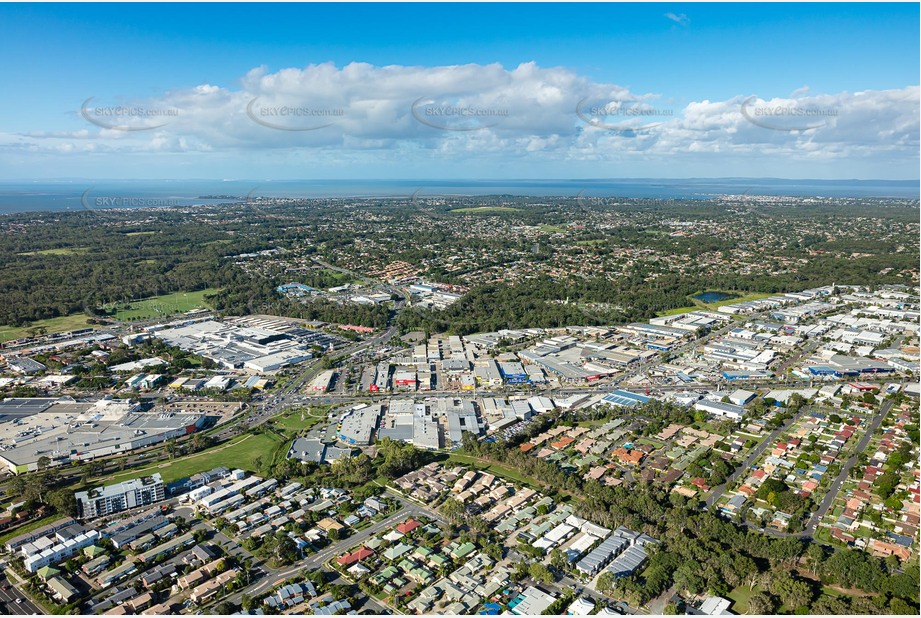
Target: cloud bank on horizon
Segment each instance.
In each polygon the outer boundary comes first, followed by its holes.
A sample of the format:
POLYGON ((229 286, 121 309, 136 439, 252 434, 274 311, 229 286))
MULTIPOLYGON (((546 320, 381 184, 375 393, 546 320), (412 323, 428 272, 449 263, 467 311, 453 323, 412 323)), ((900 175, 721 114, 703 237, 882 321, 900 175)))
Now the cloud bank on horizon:
MULTIPOLYGON (((112 166, 149 165, 154 161, 194 169, 193 176, 209 176, 203 156, 218 153, 225 164, 236 170, 263 156, 280 177, 306 177, 305 166, 322 176, 351 168, 354 177, 367 177, 396 165, 424 177, 424 170, 483 176, 484 170, 520 178, 558 172, 554 177, 661 176, 708 175, 726 175, 832 177, 835 169, 846 168, 844 177, 916 178, 919 161, 919 87, 813 94, 806 87, 782 96, 775 93, 741 93, 728 100, 702 100, 678 104, 665 93, 637 92, 616 83, 600 83, 565 67, 542 67, 530 61, 509 69, 495 63, 442 66, 378 66, 354 61, 344 66, 327 63, 267 72, 265 68, 251 69, 233 89, 205 83, 148 97, 104 97, 88 93, 69 111, 84 127, 76 130, 51 126, 43 130, 0 134, 0 160, 34 161, 56 166, 56 175, 79 174, 87 156, 112 166), (857 160, 868 173, 853 174, 857 160)), ((667 14, 667 18, 682 26, 688 22, 685 15, 667 14)), ((261 162, 252 167, 264 175, 261 162)))

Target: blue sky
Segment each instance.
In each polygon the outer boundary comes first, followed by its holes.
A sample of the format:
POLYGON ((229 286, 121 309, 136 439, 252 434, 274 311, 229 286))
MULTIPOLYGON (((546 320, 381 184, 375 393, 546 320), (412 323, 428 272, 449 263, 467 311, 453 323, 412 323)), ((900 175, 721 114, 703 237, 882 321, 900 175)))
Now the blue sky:
POLYGON ((0 5, 0 55, 6 87, 0 93, 0 177, 169 178, 528 178, 742 176, 833 178, 915 178, 919 175, 918 4, 645 4, 414 4, 0 5))

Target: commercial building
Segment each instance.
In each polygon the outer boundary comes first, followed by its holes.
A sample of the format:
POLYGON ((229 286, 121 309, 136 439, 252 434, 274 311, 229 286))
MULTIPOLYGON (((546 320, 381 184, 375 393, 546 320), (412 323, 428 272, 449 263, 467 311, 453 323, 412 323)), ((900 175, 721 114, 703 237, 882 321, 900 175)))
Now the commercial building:
POLYGON ((523 366, 520 362, 504 362, 499 364, 499 370, 504 380, 509 384, 522 384, 528 382, 528 375, 523 366))
POLYGON ((254 315, 220 322, 212 319, 180 321, 164 325, 158 325, 147 328, 151 335, 181 349, 195 353, 211 360, 224 369, 247 369, 251 371, 266 372, 302 362, 312 357, 311 344, 327 348, 345 343, 342 339, 317 330, 304 328, 284 319, 265 319, 254 315))
POLYGON ((203 427, 207 420, 205 413, 164 411, 156 408, 145 412, 139 404, 128 401, 103 399, 95 402, 76 402, 68 398, 56 399, 13 399, 0 401, 0 462, 15 473, 37 470, 39 458, 48 457, 51 466, 66 465, 73 461, 83 461, 126 452, 189 434, 203 427))
POLYGON ((393 380, 394 388, 398 387, 415 390, 417 382, 417 375, 415 370, 399 369, 394 373, 393 380))
POLYGON ((339 448, 335 446, 327 444, 316 438, 305 438, 299 437, 294 440, 291 447, 288 452, 287 457, 290 459, 295 459, 304 463, 312 462, 315 463, 329 463, 343 457, 351 457, 351 449, 339 448))
POLYGON ((370 445, 373 433, 377 427, 382 413, 382 405, 378 404, 371 405, 359 404, 345 413, 338 424, 338 435, 339 439, 349 444, 362 445, 370 445))
POLYGON ((89 519, 104 516, 153 503, 165 499, 165 486, 159 473, 111 485, 95 488, 87 492, 77 492, 75 496, 80 516, 89 519))
POLYGON ((374 382, 370 387, 371 392, 387 391, 390 387, 390 383, 391 365, 386 361, 382 361, 377 365, 374 382))
POLYGON ((334 370, 330 369, 323 372, 316 376, 311 383, 311 389, 318 392, 327 392, 331 386, 336 374, 334 370))

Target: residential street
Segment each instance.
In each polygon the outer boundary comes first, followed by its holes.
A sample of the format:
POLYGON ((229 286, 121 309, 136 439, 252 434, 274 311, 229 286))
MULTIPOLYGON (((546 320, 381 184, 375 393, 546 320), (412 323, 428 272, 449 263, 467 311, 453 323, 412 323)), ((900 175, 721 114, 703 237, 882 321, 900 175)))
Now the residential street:
POLYGON ((814 533, 818 525, 831 508, 839 490, 848 477, 851 470, 857 461, 856 453, 863 453, 882 421, 888 413, 892 406, 892 400, 883 402, 877 415, 873 418, 861 439, 856 446, 855 453, 846 461, 822 502, 807 524, 805 530, 810 536, 814 533))

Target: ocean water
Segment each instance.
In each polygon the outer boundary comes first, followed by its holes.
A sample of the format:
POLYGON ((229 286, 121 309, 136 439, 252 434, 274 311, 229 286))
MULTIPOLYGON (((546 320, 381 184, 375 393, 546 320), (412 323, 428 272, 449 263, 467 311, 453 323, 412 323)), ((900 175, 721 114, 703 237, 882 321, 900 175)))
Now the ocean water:
POLYGON ((60 211, 112 207, 120 208, 228 203, 247 196, 307 198, 360 197, 409 198, 416 192, 420 196, 447 195, 476 196, 501 194, 540 197, 575 197, 579 196, 666 199, 705 199, 721 195, 753 195, 841 197, 869 197, 915 199, 920 198, 918 181, 842 180, 733 179, 630 179, 608 180, 268 180, 177 180, 169 181, 133 180, 0 182, 0 215, 23 212, 60 211))

